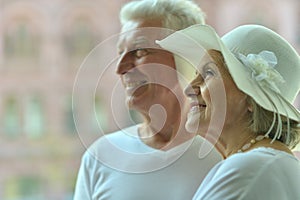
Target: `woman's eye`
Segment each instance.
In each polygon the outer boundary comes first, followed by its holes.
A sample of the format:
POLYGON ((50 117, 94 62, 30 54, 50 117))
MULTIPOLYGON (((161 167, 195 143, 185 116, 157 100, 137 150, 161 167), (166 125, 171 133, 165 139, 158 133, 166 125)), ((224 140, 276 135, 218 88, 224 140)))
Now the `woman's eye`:
POLYGON ((134 52, 135 56, 138 58, 140 58, 147 55, 149 53, 147 49, 136 49, 134 52))
POLYGON ((201 74, 202 78, 205 80, 209 79, 215 76, 215 72, 211 69, 207 69, 203 70, 203 72, 201 74))
POLYGON ((204 76, 205 78, 209 77, 214 76, 214 71, 209 69, 210 70, 205 70, 204 76))
POLYGON ((216 70, 215 72, 216 66, 216 64, 212 62, 207 63, 202 69, 202 73, 201 74, 203 78, 203 79, 207 79, 212 77, 215 76, 216 76, 216 70))

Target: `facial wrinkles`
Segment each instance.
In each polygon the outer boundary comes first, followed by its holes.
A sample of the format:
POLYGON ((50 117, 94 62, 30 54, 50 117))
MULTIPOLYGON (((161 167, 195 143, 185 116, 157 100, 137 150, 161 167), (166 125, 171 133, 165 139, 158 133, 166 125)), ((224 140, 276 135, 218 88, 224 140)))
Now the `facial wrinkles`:
POLYGON ((213 77, 211 77, 211 75, 206 74, 208 70, 211 71, 216 71, 207 66, 213 62, 208 62, 199 69, 200 73, 197 72, 196 74, 196 78, 193 80, 192 85, 192 86, 194 89, 199 88, 199 93, 198 97, 201 93, 202 95, 204 91, 208 89, 208 85, 210 81, 208 81, 212 78, 213 78, 214 80, 215 76, 214 74, 213 77))
MULTIPOLYGON (((158 96, 162 96, 161 99, 165 95, 157 95, 158 93, 154 91, 160 89, 159 93, 160 93, 164 94, 165 90, 161 90, 161 88, 160 84, 165 85, 163 84, 171 85, 163 81, 167 81, 161 78, 165 72, 170 73, 167 67, 164 71, 165 66, 160 66, 160 64, 157 64, 153 67, 148 65, 153 65, 152 61, 153 62, 159 62, 151 59, 154 57, 149 54, 152 54, 156 51, 153 49, 147 49, 150 53, 144 57, 139 58, 134 55, 127 54, 129 57, 128 62, 133 62, 134 67, 133 67, 125 73, 121 75, 122 82, 126 89, 127 95, 131 96, 134 92, 142 86, 147 86, 148 90, 152 89, 152 93, 147 94, 153 96, 150 98, 155 99, 159 101, 158 96), (159 83, 157 84, 149 84, 151 83, 159 83), (160 71, 155 71, 160 69, 160 71), (150 58, 150 60, 147 59, 150 58)), ((138 40, 134 43, 138 45, 145 42, 144 38, 142 37, 138 40)), ((126 62, 127 57, 124 61, 126 62)), ((127 55, 122 55, 125 56, 127 55)))
POLYGON ((126 91, 127 95, 131 96, 136 89, 140 86, 144 84, 145 80, 142 73, 141 73, 137 70, 134 58, 132 56, 134 55, 130 55, 130 51, 128 50, 128 46, 131 47, 128 45, 128 38, 125 37, 120 40, 119 47, 119 54, 121 54, 119 63, 118 68, 119 74, 120 74, 123 85, 126 89, 126 91))
MULTIPOLYGON (((217 98, 217 103, 214 103, 215 108, 213 108, 215 115, 219 115, 220 111, 221 110, 222 110, 224 105, 226 108, 226 118, 225 127, 229 127, 237 123, 238 123, 238 121, 242 120, 244 115, 247 110, 246 97, 246 95, 239 90, 235 84, 231 76, 227 70, 224 66, 225 65, 217 65, 218 69, 219 75, 215 77, 214 86, 211 87, 215 90, 215 93, 216 96, 212 98, 212 102, 215 102, 217 98), (225 94, 221 95, 224 88, 225 90, 225 94), (217 94, 220 93, 220 95, 217 94), (224 99, 223 101, 221 100, 224 99)), ((210 92, 213 94, 213 91, 210 92)))
POLYGON ((133 47, 134 45, 133 50, 134 50, 138 48, 144 48, 149 47, 150 43, 148 39, 144 36, 139 36, 136 38, 137 39, 133 41, 133 47))
POLYGON ((220 84, 222 84, 222 78, 221 78, 219 70, 215 62, 210 59, 206 59, 206 62, 202 65, 199 69, 200 74, 197 75, 196 80, 193 84, 199 87, 200 91, 199 95, 197 97, 200 104, 202 100, 205 104, 208 109, 206 109, 206 116, 209 117, 213 112, 214 114, 214 110, 218 109, 219 100, 222 99, 219 94, 220 84), (213 104, 218 104, 216 105, 213 104))
POLYGON ((142 36, 139 36, 133 39, 135 40, 131 41, 131 38, 135 36, 125 36, 119 41, 118 46, 118 54, 122 56, 122 57, 126 54, 131 51, 133 51, 140 48, 145 48, 149 46, 149 42, 146 37, 142 36))
MULTIPOLYGON (((123 34, 120 38, 118 46, 118 52, 120 56, 119 67, 122 67, 122 65, 130 64, 132 68, 136 67, 137 62, 139 59, 135 54, 138 49, 140 49, 148 47, 150 42, 149 41, 146 36, 141 35, 137 35, 138 31, 132 31, 125 33, 123 33, 123 34)), ((131 69, 130 72, 133 73, 137 71, 131 69)), ((127 73, 127 71, 124 72, 126 73, 122 73, 122 75, 127 73)))

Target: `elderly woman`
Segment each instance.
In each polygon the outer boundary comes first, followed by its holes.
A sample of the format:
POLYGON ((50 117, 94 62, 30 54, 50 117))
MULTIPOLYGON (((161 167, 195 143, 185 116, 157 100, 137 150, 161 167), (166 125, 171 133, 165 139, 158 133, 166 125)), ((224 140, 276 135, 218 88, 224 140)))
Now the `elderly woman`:
POLYGON ((293 155, 292 150, 300 141, 300 113, 292 104, 300 89, 300 57, 287 41, 271 30, 265 27, 257 25, 243 25, 231 31, 221 38, 216 33, 211 27, 203 25, 196 25, 175 33, 163 40, 158 42, 162 47, 186 59, 197 68, 196 76, 186 90, 186 94, 191 100, 191 108, 186 125, 187 129, 196 131, 214 143, 225 159, 214 167, 205 178, 194 197, 196 199, 218 200, 222 199, 273 200, 293 200, 300 199, 300 161, 293 155), (204 56, 199 55, 205 50, 204 56))

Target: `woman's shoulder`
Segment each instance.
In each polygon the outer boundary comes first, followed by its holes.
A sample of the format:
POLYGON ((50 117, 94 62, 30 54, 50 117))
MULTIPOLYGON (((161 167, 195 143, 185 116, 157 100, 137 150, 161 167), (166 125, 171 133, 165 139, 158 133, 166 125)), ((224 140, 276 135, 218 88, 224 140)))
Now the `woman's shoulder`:
MULTIPOLYGON (((205 199, 275 199, 270 197, 270 195, 265 188, 273 187, 269 190, 275 190, 271 196, 278 195, 278 193, 286 195, 286 185, 294 192, 291 195, 297 196, 298 189, 294 189, 300 185, 300 163, 295 157, 285 152, 266 148, 257 148, 257 149, 242 153, 236 153, 216 165, 210 172, 195 195, 195 199, 204 199, 201 197, 208 197, 205 199), (254 195, 260 195, 259 198, 254 195)), ((288 199, 286 198, 274 198, 277 199, 288 199)), ((291 200, 296 198, 287 198, 291 200)))
POLYGON ((296 167, 300 167, 300 161, 294 156, 282 151, 270 148, 261 147, 247 152, 234 154, 223 161, 219 169, 221 170, 236 169, 241 173, 256 173, 260 170, 266 169, 270 170, 270 165, 272 165, 271 169, 275 169, 277 167, 281 167, 290 166, 294 164, 296 167))

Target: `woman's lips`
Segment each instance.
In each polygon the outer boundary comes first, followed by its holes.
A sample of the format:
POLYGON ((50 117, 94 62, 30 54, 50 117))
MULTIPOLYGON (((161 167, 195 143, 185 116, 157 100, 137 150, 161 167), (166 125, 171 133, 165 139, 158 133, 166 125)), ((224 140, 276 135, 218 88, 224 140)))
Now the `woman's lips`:
POLYGON ((198 103, 200 102, 192 102, 190 105, 190 111, 191 113, 198 112, 206 108, 206 105, 204 104, 199 103, 201 104, 198 103))

